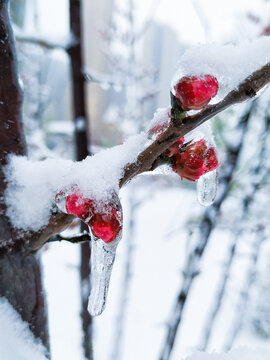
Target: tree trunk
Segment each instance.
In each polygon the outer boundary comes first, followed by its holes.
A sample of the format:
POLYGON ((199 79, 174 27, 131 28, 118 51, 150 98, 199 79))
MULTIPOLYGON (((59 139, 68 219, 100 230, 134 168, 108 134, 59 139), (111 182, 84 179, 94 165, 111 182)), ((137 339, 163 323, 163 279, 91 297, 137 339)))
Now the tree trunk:
POLYGON ((9 0, 0 0, 0 165, 1 163, 0 172, 0 296, 4 296, 20 314, 23 320, 29 323, 29 327, 36 337, 39 337, 49 351, 46 314, 40 274, 39 261, 27 248, 27 241, 19 231, 13 228, 6 214, 6 207, 4 201, 4 195, 6 184, 5 176, 3 171, 4 167, 7 163, 9 154, 23 155, 27 152, 22 129, 21 114, 22 94, 19 86, 18 79, 15 44, 9 17, 9 0))
MULTIPOLYGON (((76 161, 81 161, 89 155, 88 147, 90 143, 88 139, 88 134, 89 121, 86 108, 86 96, 85 79, 82 70, 84 66, 83 61, 82 31, 81 2, 80 0, 70 0, 70 29, 75 39, 74 44, 69 48, 68 52, 70 56, 72 74, 73 96, 73 105, 75 132, 76 156, 76 161)), ((85 358, 90 360, 93 358, 92 339, 92 319, 87 310, 88 298, 90 283, 90 248, 88 243, 82 243, 81 248, 80 279, 81 291, 81 314, 83 333, 83 346, 85 358)), ((81 231, 88 231, 88 227, 82 223, 81 226, 81 231)))

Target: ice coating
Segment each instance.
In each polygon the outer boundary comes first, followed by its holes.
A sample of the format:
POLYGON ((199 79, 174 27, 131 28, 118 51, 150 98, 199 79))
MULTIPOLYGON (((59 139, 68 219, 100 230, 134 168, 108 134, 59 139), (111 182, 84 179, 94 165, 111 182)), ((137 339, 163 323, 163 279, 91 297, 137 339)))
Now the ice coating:
POLYGON ((214 44, 216 43, 195 46, 188 49, 180 59, 178 69, 175 74, 172 81, 172 87, 176 84, 178 80, 184 76, 197 76, 209 74, 216 77, 220 86, 219 95, 223 96, 228 92, 238 86, 240 82, 257 70, 270 61, 270 37, 265 36, 251 41, 247 41, 236 44, 214 44))
POLYGON ((208 206, 212 205, 216 197, 218 185, 218 174, 217 170, 213 170, 213 171, 207 173, 201 176, 197 181, 197 198, 199 203, 204 206, 208 206))
POLYGON ((106 305, 107 296, 110 280, 112 270, 115 258, 116 250, 119 241, 121 237, 121 233, 113 243, 109 244, 104 243, 103 241, 92 236, 91 247, 91 263, 90 261, 91 270, 90 274, 91 288, 88 305, 88 310, 91 316, 97 316, 101 314, 104 310, 106 305))

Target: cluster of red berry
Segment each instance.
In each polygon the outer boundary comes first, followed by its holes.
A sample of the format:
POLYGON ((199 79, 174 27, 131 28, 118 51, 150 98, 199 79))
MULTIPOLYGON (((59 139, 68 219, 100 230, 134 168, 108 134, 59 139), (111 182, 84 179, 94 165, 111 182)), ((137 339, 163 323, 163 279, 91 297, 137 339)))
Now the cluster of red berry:
MULTIPOLYGON (((212 146, 208 147, 206 141, 202 139, 193 143, 184 144, 186 140, 182 136, 170 147, 163 153, 163 156, 168 158, 173 170, 182 178, 192 181, 199 179, 205 173, 215 170, 219 164, 217 154, 215 148, 212 146)), ((218 83, 216 78, 210 75, 206 75, 199 77, 184 77, 178 81, 174 88, 174 96, 177 102, 177 105, 183 110, 199 110, 206 106, 209 102, 216 94, 218 90, 218 83)), ((158 138, 164 132, 169 125, 169 120, 161 125, 156 126, 150 130, 150 134, 155 134, 158 138)))
POLYGON ((104 205, 102 207, 93 200, 84 196, 77 188, 74 192, 67 196, 62 192, 58 193, 55 198, 55 202, 58 204, 64 201, 64 208, 62 210, 79 218, 89 226, 93 235, 107 243, 109 243, 115 240, 121 232, 123 220, 122 211, 120 201, 113 201, 104 205))
MULTIPOLYGON (((107 243, 114 241, 119 235, 122 229, 122 209, 118 197, 101 208, 99 204, 92 199, 85 197, 76 186, 71 193, 66 196, 64 192, 60 192, 56 195, 55 200, 61 210, 73 215, 79 218, 89 226, 93 235, 107 243)), ((215 150, 213 146, 208 147, 204 139, 191 143, 185 144, 185 140, 182 136, 162 154, 170 163, 173 170, 180 176, 189 180, 194 181, 198 179, 204 174, 217 168, 218 166, 218 158, 215 150)), ((209 75, 205 75, 200 77, 185 77, 179 80, 174 87, 174 96, 180 109, 186 111, 191 109, 196 110, 200 109, 206 106, 211 98, 215 96, 218 90, 218 83, 215 77, 209 75)), ((166 129, 169 125, 169 117, 168 122, 162 125, 158 125, 151 129, 150 133, 159 137, 166 129)))
POLYGON ((216 150, 212 146, 208 148, 205 139, 201 139, 179 151, 172 159, 172 167, 173 171, 177 173, 180 177, 191 181, 195 181, 208 172, 215 170, 219 164, 217 155, 216 150))

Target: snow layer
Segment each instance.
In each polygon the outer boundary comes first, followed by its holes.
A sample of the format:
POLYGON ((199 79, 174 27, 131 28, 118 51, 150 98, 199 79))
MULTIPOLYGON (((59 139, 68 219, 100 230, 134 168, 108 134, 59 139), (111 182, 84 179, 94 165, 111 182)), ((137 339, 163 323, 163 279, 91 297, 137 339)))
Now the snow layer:
POLYGON ((148 131, 152 129, 157 126, 162 126, 162 125, 166 126, 167 125, 168 127, 170 120, 170 112, 171 108, 158 108, 154 114, 153 118, 150 123, 148 127, 148 131))
POLYGON ((118 192, 119 188, 118 184, 123 172, 124 166, 136 160, 138 152, 142 150, 146 141, 146 135, 143 133, 138 135, 131 137, 123 144, 103 151, 80 162, 74 162, 70 160, 50 159, 42 161, 30 161, 25 157, 12 155, 6 168, 6 173, 8 184, 5 196, 5 200, 8 207, 7 213, 14 227, 26 230, 31 230, 36 231, 47 224, 50 217, 50 213, 56 193, 63 190, 70 192, 72 186, 77 185, 82 193, 87 197, 93 198, 103 202, 110 197, 113 192, 118 192))
POLYGON ((210 74, 216 77, 221 87, 220 95, 224 97, 224 92, 227 92, 238 86, 241 81, 270 61, 270 37, 263 37, 250 41, 246 41, 239 44, 229 44, 223 45, 214 43, 196 46, 187 50, 179 61, 179 67, 174 76, 172 82, 172 88, 180 78, 184 76, 190 76, 194 75, 199 76, 205 74, 210 74))
POLYGON ((46 360, 45 356, 46 352, 45 348, 34 337, 28 328, 28 324, 22 321, 20 317, 17 313, 8 302, 8 301, 3 298, 0 298, 0 356, 1 360, 46 360))
POLYGON ((187 358, 186 360, 269 360, 270 358, 270 354, 269 350, 261 349, 238 348, 231 351, 226 354, 215 354, 197 353, 192 356, 187 358))

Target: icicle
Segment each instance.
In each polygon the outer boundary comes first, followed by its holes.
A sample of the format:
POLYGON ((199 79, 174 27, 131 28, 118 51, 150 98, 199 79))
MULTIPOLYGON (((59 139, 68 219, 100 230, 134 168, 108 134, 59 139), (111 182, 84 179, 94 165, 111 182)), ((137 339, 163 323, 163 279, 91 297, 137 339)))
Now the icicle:
POLYGON ((197 182, 197 195, 198 201, 201 205, 205 206, 209 206, 212 205, 216 197, 218 184, 218 174, 217 170, 212 170, 214 171, 209 172, 202 176, 201 176, 197 182))
POLYGON ((112 269, 115 258, 116 248, 120 238, 115 240, 113 244, 107 244, 101 240, 94 237, 92 237, 91 246, 91 290, 89 298, 88 306, 88 310, 91 316, 95 316, 100 315, 103 311, 105 309, 107 296, 111 274, 112 269))

